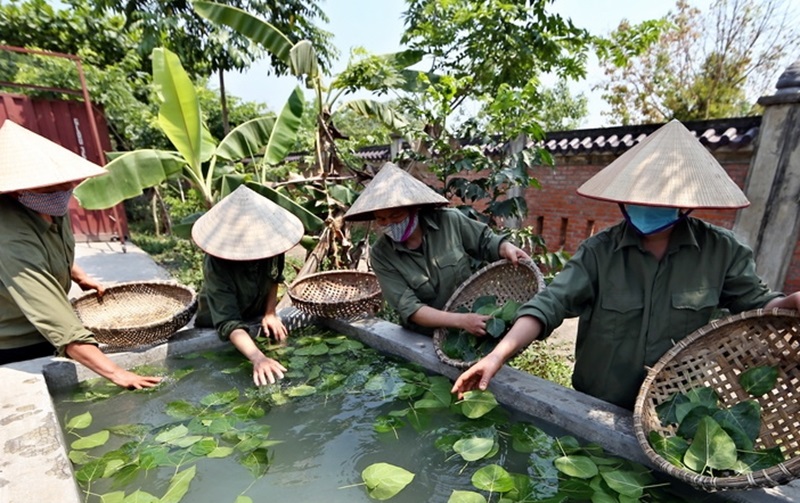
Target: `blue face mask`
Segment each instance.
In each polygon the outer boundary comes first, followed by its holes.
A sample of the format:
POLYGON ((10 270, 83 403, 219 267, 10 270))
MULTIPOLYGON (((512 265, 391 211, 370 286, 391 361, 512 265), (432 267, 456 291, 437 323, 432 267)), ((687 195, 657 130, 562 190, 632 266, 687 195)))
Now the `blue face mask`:
POLYGON ((623 212, 628 222, 634 227, 636 231, 643 235, 648 235, 665 230, 679 221, 681 216, 678 208, 659 207, 632 205, 624 205, 623 212))

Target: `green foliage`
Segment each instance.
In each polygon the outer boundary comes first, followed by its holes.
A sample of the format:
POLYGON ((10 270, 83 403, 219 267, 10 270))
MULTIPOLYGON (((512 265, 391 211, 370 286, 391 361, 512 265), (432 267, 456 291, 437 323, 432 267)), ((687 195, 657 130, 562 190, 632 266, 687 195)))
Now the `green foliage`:
POLYGON ((685 0, 677 0, 674 9, 663 20, 649 21, 634 27, 625 19, 612 34, 605 49, 612 46, 616 49, 600 55, 608 79, 601 86, 603 97, 611 106, 610 116, 616 123, 627 124, 664 122, 674 118, 682 121, 732 117, 757 113, 754 103, 758 97, 772 89, 779 73, 792 61, 794 45, 800 34, 796 11, 788 0, 723 0, 712 2, 708 11, 701 11, 685 0))
POLYGON ((548 347, 547 343, 538 341, 532 343, 520 354, 507 363, 512 367, 569 388, 571 385, 572 367, 564 357, 560 356, 548 347))
POLYGON ((472 312, 490 317, 486 320, 486 336, 477 337, 464 330, 449 329, 442 343, 442 351, 451 358, 466 361, 474 361, 488 354, 495 347, 497 343, 510 329, 520 303, 510 299, 500 306, 496 305, 496 296, 483 296, 476 299, 472 305, 472 312))
MULTIPOLYGON (((763 469, 784 461, 780 447, 772 449, 757 448, 756 444, 761 428, 761 409, 757 400, 745 400, 724 408, 719 408, 719 399, 715 391, 708 387, 696 387, 683 394, 675 393, 668 400, 656 407, 656 412, 663 426, 677 424, 676 436, 665 437, 654 431, 649 434, 648 440, 655 451, 671 463, 681 468, 688 469, 705 476, 722 477, 738 474, 750 473, 755 465, 763 469)), ((740 383, 745 390, 757 397, 767 393, 775 386, 778 372, 776 368, 765 366, 752 368, 738 376, 740 383)))
POLYGON ((392 498, 413 481, 415 475, 412 473, 400 467, 386 463, 378 463, 368 466, 362 473, 362 478, 367 486, 369 495, 374 499, 381 500, 386 500, 392 498))

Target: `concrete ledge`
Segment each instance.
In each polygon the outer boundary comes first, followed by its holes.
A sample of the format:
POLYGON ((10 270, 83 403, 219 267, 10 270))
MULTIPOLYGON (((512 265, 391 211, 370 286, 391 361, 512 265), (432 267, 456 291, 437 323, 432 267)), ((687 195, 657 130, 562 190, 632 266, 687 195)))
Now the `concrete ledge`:
MULTIPOLYGON (((65 503, 82 503, 81 493, 73 477, 68 451, 48 389, 62 389, 97 375, 68 359, 44 358, 0 367, 0 381, 4 384, 0 394, 0 503, 54 502, 65 503)), ((632 432, 631 414, 623 409, 505 366, 492 381, 491 390, 501 403, 561 428, 585 440, 599 444, 610 453, 649 465, 632 432)), ((358 321, 319 320, 320 324, 350 336, 382 352, 414 362, 429 370, 454 379, 461 371, 439 361, 434 352, 431 339, 382 320, 367 319, 358 321)), ((190 329, 179 332, 165 344, 138 351, 108 354, 110 358, 128 369, 146 363, 157 363, 169 357, 224 346, 212 329, 190 329)), ((789 485, 771 489, 718 493, 719 499, 757 503, 800 502, 800 484, 796 481, 789 485)), ((292 327, 300 326, 310 320, 290 315, 287 324, 292 327)))

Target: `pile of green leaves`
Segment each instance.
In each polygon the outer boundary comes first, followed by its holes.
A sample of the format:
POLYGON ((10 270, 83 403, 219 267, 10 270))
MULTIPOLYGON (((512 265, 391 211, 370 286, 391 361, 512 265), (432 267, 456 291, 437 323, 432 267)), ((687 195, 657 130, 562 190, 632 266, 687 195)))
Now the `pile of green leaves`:
POLYGON ((464 306, 459 307, 455 312, 464 313, 473 313, 490 316, 486 323, 486 337, 477 337, 464 330, 450 329, 442 345, 442 351, 449 357, 456 360, 473 361, 481 358, 491 352, 500 340, 510 329, 515 316, 521 304, 513 300, 509 300, 502 304, 498 305, 496 296, 492 295, 478 297, 473 303, 471 311, 464 306))
MULTIPOLYGON (((705 476, 720 477, 732 476, 769 468, 783 461, 784 457, 779 446, 769 448, 757 447, 756 443, 761 427, 761 410, 759 402, 754 399, 745 400, 728 407, 721 407, 717 393, 711 387, 697 387, 687 392, 673 394, 670 399, 655 408, 662 426, 677 425, 676 436, 664 436, 654 430, 649 433, 649 441, 654 450, 673 465, 705 476)), ((749 369, 739 376, 739 382, 745 391, 755 397, 762 396, 774 388, 778 375, 778 368, 763 366, 749 369)))

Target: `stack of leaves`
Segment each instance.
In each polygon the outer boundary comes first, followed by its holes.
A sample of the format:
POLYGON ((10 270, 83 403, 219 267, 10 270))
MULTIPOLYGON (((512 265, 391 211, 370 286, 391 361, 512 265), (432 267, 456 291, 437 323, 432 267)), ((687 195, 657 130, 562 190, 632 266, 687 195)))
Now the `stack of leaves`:
POLYGON ((496 295, 480 296, 473 303, 471 311, 462 305, 455 312, 464 313, 474 313, 489 316, 486 322, 486 337, 477 337, 464 330, 450 330, 442 345, 442 351, 449 357, 456 360, 473 361, 481 358, 491 352, 500 340, 510 329, 515 316, 521 304, 513 300, 509 300, 498 306, 496 295))
MULTIPOLYGON (((670 399, 655 408, 662 426, 677 425, 675 436, 666 437, 655 431, 649 433, 648 440, 655 451, 673 465, 705 476, 718 477, 732 476, 769 468, 785 460, 779 446, 767 448, 755 446, 761 429, 761 410, 759 402, 754 399, 745 400, 728 407, 721 407, 717 393, 710 387, 697 387, 684 394, 678 393, 672 395, 670 399)), ((762 366, 750 369, 740 375, 739 382, 745 391, 755 397, 762 396, 774 388, 778 375, 778 368, 762 366)))

